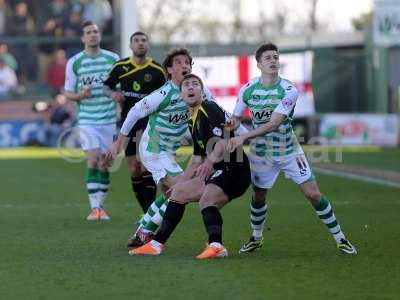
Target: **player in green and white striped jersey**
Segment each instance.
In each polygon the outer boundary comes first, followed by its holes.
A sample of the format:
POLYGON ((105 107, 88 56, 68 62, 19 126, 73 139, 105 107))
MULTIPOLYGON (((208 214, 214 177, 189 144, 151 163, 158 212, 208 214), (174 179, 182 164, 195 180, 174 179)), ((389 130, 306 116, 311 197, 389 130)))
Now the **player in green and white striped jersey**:
POLYGON ((250 81, 239 91, 239 98, 233 114, 232 127, 240 123, 240 118, 246 108, 250 109, 252 116, 253 130, 240 136, 231 139, 227 147, 232 151, 242 145, 245 140, 255 138, 251 141, 249 158, 251 166, 252 180, 254 191, 251 203, 251 224, 253 231, 251 239, 239 249, 241 253, 250 252, 262 246, 263 240, 263 230, 266 218, 267 210, 266 198, 267 192, 274 184, 281 170, 285 172, 286 176, 298 184, 300 189, 313 206, 318 216, 327 227, 335 240, 340 251, 350 254, 357 254, 356 250, 346 238, 333 212, 330 202, 320 191, 304 153, 296 138, 291 123, 298 95, 296 87, 289 81, 279 77, 279 55, 278 48, 273 44, 265 44, 257 49, 256 54, 257 65, 261 72, 261 76, 250 81))
MULTIPOLYGON (((139 119, 149 116, 148 124, 140 140, 139 151, 141 160, 146 169, 151 173, 155 182, 160 188, 162 195, 155 200, 141 221, 137 234, 128 240, 128 247, 133 246, 132 242, 137 238, 143 242, 150 237, 148 233, 153 233, 161 223, 166 207, 167 192, 178 180, 186 180, 192 177, 194 173, 194 168, 189 168, 184 172, 175 160, 175 154, 188 130, 188 122, 190 115, 188 107, 181 97, 179 86, 185 74, 191 73, 192 59, 187 49, 172 49, 164 60, 163 65, 167 72, 169 80, 160 88, 136 103, 134 107, 130 110, 113 147, 106 155, 110 164, 118 153, 122 151, 129 133, 131 129, 139 119)), ((205 97, 209 100, 214 100, 209 90, 204 88, 205 97)))
POLYGON ((70 100, 76 102, 78 119, 78 125, 82 148, 87 154, 87 169, 86 182, 91 211, 87 219, 91 221, 96 220, 108 220, 109 218, 104 209, 103 204, 107 194, 110 182, 109 173, 104 164, 104 153, 111 144, 116 133, 116 104, 111 98, 106 96, 103 92, 103 82, 107 77, 112 65, 120 59, 117 54, 100 48, 101 35, 98 27, 93 21, 85 21, 82 26, 82 41, 85 49, 68 60, 66 68, 65 93, 66 97, 70 100))

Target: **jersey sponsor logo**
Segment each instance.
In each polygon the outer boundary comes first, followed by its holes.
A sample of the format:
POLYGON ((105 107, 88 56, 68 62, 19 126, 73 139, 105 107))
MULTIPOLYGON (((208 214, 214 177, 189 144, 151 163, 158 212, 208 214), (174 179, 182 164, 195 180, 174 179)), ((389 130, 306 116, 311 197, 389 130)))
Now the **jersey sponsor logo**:
POLYGON ((141 85, 136 81, 134 81, 132 87, 135 92, 137 92, 141 89, 141 85))
POLYGON ((146 82, 150 82, 152 79, 152 75, 148 73, 147 72, 144 76, 144 81, 146 82))
POLYGON ((147 96, 149 94, 142 93, 138 93, 126 91, 123 91, 124 96, 126 97, 139 98, 141 99, 147 96))
POLYGON ((205 148, 203 142, 200 140, 197 141, 197 142, 200 147, 200 148, 204 149, 205 148))
POLYGON ((171 98, 170 105, 174 105, 174 104, 178 103, 179 99, 179 95, 175 95, 171 98))
POLYGON ((82 85, 89 85, 99 84, 103 84, 106 79, 107 75, 108 74, 102 73, 98 75, 94 75, 82 76, 81 82, 82 80, 82 85))
POLYGON ((214 135, 221 137, 222 135, 222 129, 217 127, 214 127, 213 130, 212 129, 214 135))
POLYGON ((219 176, 223 173, 223 170, 218 170, 214 172, 210 178, 211 179, 215 178, 219 176))
POLYGON ((187 121, 189 117, 189 113, 187 112, 183 113, 173 113, 169 114, 169 122, 172 123, 176 124, 180 124, 187 121))
POLYGON ((289 86, 285 89, 288 91, 290 91, 292 88, 292 86, 289 86))
POLYGON ((165 95, 167 94, 165 90, 160 90, 160 94, 163 96, 167 96, 165 95))
POLYGON ((266 121, 270 119, 272 112, 272 110, 260 110, 262 111, 257 111, 253 112, 253 114, 254 118, 258 121, 266 121))
POLYGON ((261 99, 261 95, 252 95, 250 99, 251 100, 260 100, 261 99))

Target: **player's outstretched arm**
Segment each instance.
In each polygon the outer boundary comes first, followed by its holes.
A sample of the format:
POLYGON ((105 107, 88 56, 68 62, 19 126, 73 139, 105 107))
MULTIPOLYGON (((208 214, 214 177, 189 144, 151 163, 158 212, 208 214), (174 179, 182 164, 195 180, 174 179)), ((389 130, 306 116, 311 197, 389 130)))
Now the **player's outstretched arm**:
POLYGON ((143 118, 151 114, 156 111, 164 99, 165 93, 161 93, 160 90, 152 93, 135 104, 130 110, 122 126, 120 131, 123 136, 128 136, 130 131, 139 119, 143 118))
POLYGON ((124 149, 127 142, 127 136, 122 135, 124 134, 119 133, 117 138, 116 140, 111 146, 108 150, 105 155, 104 162, 106 167, 110 167, 118 154, 124 149))

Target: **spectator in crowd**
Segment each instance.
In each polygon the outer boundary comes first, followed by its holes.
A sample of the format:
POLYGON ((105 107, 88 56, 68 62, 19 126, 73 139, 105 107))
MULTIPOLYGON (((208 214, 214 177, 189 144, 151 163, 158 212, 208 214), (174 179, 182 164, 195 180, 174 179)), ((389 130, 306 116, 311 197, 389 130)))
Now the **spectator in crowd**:
POLYGON ((69 17, 64 27, 64 36, 67 37, 79 37, 81 32, 81 22, 82 24, 81 14, 78 12, 72 12, 69 17))
MULTIPOLYGON (((33 50, 26 41, 22 41, 13 46, 11 49, 19 65, 18 71, 17 73, 19 81, 24 85, 28 77, 31 79, 35 79, 36 72, 35 71, 35 62, 33 54, 33 50)), ((14 36, 23 37, 28 36, 33 34, 35 28, 33 19, 29 11, 28 6, 26 2, 21 1, 16 4, 12 18, 12 26, 8 26, 8 34, 14 36)))
MULTIPOLYGON (((81 33, 81 26, 82 20, 80 12, 77 10, 72 10, 72 11, 64 28, 64 37, 72 38, 75 37, 80 37, 81 33)), ((81 50, 81 41, 75 42, 68 41, 63 44, 63 48, 65 49, 66 55, 68 57, 70 57, 81 50)))
POLYGON ((68 4, 65 0, 54 0, 49 4, 50 10, 50 18, 55 20, 57 26, 61 31, 67 22, 67 21, 70 14, 70 8, 68 4))
POLYGON ((58 94, 54 97, 54 101, 50 105, 48 112, 48 118, 47 141, 46 145, 53 147, 57 146, 58 140, 63 131, 73 126, 75 121, 74 107, 72 102, 68 102, 64 94, 58 94))
POLYGON ((65 72, 67 60, 65 51, 62 49, 57 49, 53 54, 52 60, 47 69, 47 78, 46 82, 51 89, 52 95, 58 94, 63 92, 63 88, 65 80, 65 72))
POLYGON ((64 27, 68 20, 70 12, 70 7, 69 2, 62 0, 53 0, 49 3, 42 3, 43 9, 45 12, 41 16, 38 22, 39 26, 39 35, 43 37, 50 38, 39 45, 38 65, 38 75, 41 82, 47 82, 47 70, 53 58, 53 53, 55 52, 56 48, 62 46, 52 38, 61 38, 64 34, 64 27))
POLYGON ((112 26, 109 26, 112 18, 112 12, 111 1, 105 0, 0 0, 0 36, 18 37, 7 46, 0 41, 0 54, 6 62, 17 74, 21 95, 26 90, 26 86, 29 81, 40 83, 39 88, 47 83, 49 66, 52 61, 55 50, 59 48, 64 49, 67 58, 81 49, 81 22, 88 19, 97 21, 106 32, 112 33, 112 26), (39 43, 33 41, 36 35, 40 37, 39 43))
POLYGON ((106 26, 112 17, 112 9, 110 3, 106 0, 81 0, 81 5, 82 3, 83 9, 82 16, 83 20, 91 20, 98 25, 99 29, 104 32, 107 29, 106 26))
POLYGON ((9 6, 6 1, 7 0, 0 0, 0 36, 5 35, 7 31, 7 29, 6 27, 11 17, 12 13, 12 12, 9 6))
MULTIPOLYGON (((44 42, 39 45, 39 49, 38 62, 39 63, 38 70, 39 78, 42 82, 46 82, 46 73, 48 66, 50 63, 52 58, 52 54, 54 53, 56 46, 53 40, 49 40, 44 42)), ((43 23, 40 29, 39 35, 43 37, 54 38, 62 36, 62 27, 56 23, 58 22, 53 18, 49 18, 43 23)))
POLYGON ((4 59, 0 56, 0 100, 7 100, 7 98, 11 96, 12 92, 17 88, 17 83, 18 83, 16 75, 14 70, 12 69, 6 64, 4 59))
POLYGON ((12 18, 13 22, 12 26, 8 26, 8 31, 7 33, 14 36, 25 36, 33 34, 35 27, 34 21, 28 10, 28 6, 25 2, 21 1, 16 4, 12 18))
POLYGON ((18 68, 18 64, 15 58, 8 50, 8 45, 3 43, 0 43, 0 55, 4 60, 6 64, 16 72, 18 68))

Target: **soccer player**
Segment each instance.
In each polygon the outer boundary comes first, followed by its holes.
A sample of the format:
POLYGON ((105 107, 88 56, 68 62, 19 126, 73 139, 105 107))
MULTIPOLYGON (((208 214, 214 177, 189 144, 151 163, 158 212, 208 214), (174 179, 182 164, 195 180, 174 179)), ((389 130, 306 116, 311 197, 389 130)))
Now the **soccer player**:
POLYGON ((193 140, 194 149, 189 168, 197 167, 197 177, 184 182, 177 183, 172 189, 167 208, 160 228, 152 240, 144 245, 128 252, 132 255, 158 255, 162 253, 165 243, 182 218, 187 202, 198 201, 206 230, 208 234, 208 244, 205 250, 195 258, 206 259, 224 257, 228 255, 226 248, 222 245, 222 218, 220 211, 229 201, 244 194, 250 184, 250 167, 246 154, 241 150, 233 151, 233 153, 226 153, 226 139, 223 139, 226 114, 215 102, 203 101, 202 93, 203 87, 201 79, 192 73, 184 76, 181 86, 181 95, 190 108, 191 116, 189 123, 193 140))
POLYGON ((86 183, 91 211, 87 218, 88 221, 101 220, 108 220, 109 218, 103 207, 110 183, 109 173, 104 163, 104 153, 112 142, 116 132, 116 103, 110 98, 103 93, 103 82, 106 78, 112 66, 119 58, 117 54, 100 48, 101 34, 97 25, 91 21, 85 21, 82 26, 82 34, 81 39, 84 45, 84 50, 75 55, 68 60, 66 68, 65 95, 70 100, 76 102, 78 114, 78 125, 82 146, 87 155, 87 166, 86 183))
MULTIPOLYGON (((193 170, 184 172, 175 160, 176 150, 179 148, 188 128, 189 111, 187 106, 180 96, 179 85, 184 75, 191 73, 192 58, 188 50, 184 48, 178 48, 170 51, 164 60, 163 65, 167 72, 168 80, 163 86, 138 102, 134 106, 129 112, 116 141, 113 146, 107 154, 108 165, 112 162, 115 157, 122 149, 129 132, 140 119, 149 116, 149 121, 139 144, 139 153, 143 164, 163 193, 154 201, 141 221, 137 231, 128 241, 128 247, 140 245, 152 235, 161 223, 167 205, 166 200, 167 191, 181 178, 190 178, 193 170)), ((204 95, 210 100, 214 100, 209 90, 205 88, 204 95)))
POLYGON ((266 197, 268 190, 272 188, 281 170, 298 185, 303 194, 311 203, 321 221, 325 224, 335 240, 340 251, 349 254, 357 254, 356 249, 346 238, 336 218, 329 200, 326 196, 322 195, 305 155, 294 134, 291 122, 298 95, 296 87, 289 81, 279 76, 279 51, 275 44, 268 43, 259 47, 256 52, 257 65, 261 72, 261 76, 254 79, 241 88, 236 106, 233 115, 233 127, 239 123, 244 110, 248 107, 252 114, 253 129, 247 133, 233 138, 228 142, 228 149, 232 151, 243 144, 245 140, 255 138, 251 144, 251 153, 249 157, 251 167, 254 192, 251 203, 250 218, 253 231, 250 240, 241 247, 240 253, 250 252, 263 246, 263 229, 267 214, 266 197))
MULTIPOLYGON (((136 103, 149 94, 162 86, 165 82, 165 71, 160 65, 151 58, 146 56, 149 48, 148 36, 144 32, 137 31, 130 36, 130 48, 132 51, 132 56, 122 59, 115 64, 111 70, 103 88, 105 94, 121 104, 121 122, 124 122, 129 111, 136 103), (120 83, 120 91, 115 88, 120 83)), ((130 172, 132 189, 143 211, 146 212, 155 199, 156 193, 157 192, 155 183, 150 173, 145 170, 138 157, 137 148, 139 144, 139 140, 147 124, 148 116, 137 121, 129 133, 129 141, 125 149, 125 154, 130 172)))

